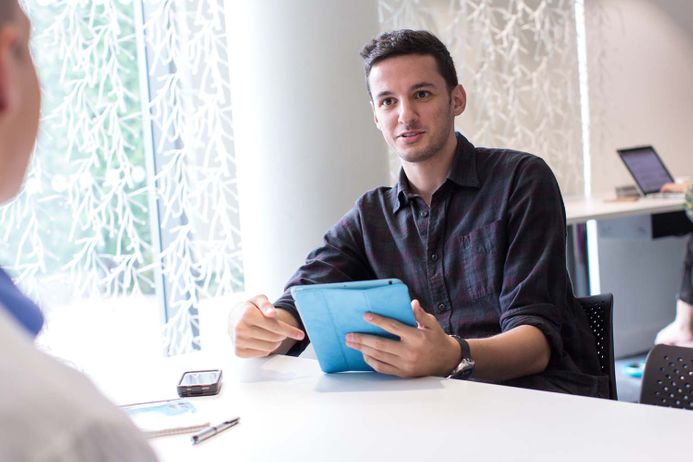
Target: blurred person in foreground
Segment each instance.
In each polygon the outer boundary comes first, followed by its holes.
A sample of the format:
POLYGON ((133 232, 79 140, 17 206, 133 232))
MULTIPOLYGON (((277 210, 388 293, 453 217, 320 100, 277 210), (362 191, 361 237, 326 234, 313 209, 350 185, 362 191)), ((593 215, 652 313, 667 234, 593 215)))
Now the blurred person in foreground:
MULTIPOLYGON (((156 457, 143 436, 124 413, 105 398, 85 376, 38 350, 32 342, 43 326, 43 316, 38 307, 20 292, 0 267, 0 461, 154 461, 156 457)), ((38 80, 29 50, 30 22, 15 0, 0 0, 0 204, 8 202, 18 193, 33 149, 39 121, 40 95, 38 80)))

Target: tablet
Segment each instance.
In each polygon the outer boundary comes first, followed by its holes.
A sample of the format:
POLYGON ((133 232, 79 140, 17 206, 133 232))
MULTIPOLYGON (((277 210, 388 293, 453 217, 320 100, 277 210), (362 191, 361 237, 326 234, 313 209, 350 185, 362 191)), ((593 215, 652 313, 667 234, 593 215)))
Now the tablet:
POLYGON ((395 319, 402 323, 413 327, 417 325, 411 306, 411 301, 407 286, 398 279, 377 280, 295 286, 291 288, 291 293, 304 326, 311 341, 322 370, 327 373, 350 371, 370 371, 374 370, 364 361, 362 353, 346 346, 346 334, 351 333, 362 333, 378 335, 395 339, 399 338, 367 322, 363 318, 367 311, 395 319))

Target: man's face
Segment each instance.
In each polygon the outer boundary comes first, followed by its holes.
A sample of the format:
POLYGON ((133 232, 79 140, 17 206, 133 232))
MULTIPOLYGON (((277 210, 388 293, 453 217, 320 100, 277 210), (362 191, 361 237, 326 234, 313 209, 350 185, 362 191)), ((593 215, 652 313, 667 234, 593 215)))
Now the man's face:
POLYGON ((368 80, 373 100, 372 101, 375 122, 390 147, 406 162, 415 163, 429 160, 449 146, 455 146, 454 127, 454 118, 464 111, 466 100, 464 90, 460 84, 450 92, 434 58, 429 55, 404 55, 385 59, 372 66, 368 80))
POLYGON ((0 203, 7 201, 18 193, 32 153, 38 128, 40 101, 40 93, 38 80, 29 49, 30 24, 28 19, 16 3, 14 17, 0 26, 0 190, 0 203))

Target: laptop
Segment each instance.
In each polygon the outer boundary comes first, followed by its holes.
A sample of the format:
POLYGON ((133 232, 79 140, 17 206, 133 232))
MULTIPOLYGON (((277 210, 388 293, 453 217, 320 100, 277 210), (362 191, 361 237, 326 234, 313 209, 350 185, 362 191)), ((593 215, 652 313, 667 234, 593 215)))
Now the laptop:
POLYGON ((619 149, 617 151, 621 159, 634 179, 642 195, 646 197, 674 197, 681 195, 677 193, 661 193, 660 190, 663 184, 674 182, 674 179, 655 150, 652 146, 640 146, 636 147, 619 149))

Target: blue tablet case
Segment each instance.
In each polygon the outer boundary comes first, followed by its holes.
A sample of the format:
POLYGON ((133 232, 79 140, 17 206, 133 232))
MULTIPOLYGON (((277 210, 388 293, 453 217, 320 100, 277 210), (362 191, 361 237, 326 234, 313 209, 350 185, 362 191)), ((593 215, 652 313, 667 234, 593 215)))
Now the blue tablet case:
POLYGON ((398 279, 379 280, 294 286, 291 290, 299 314, 316 353, 321 369, 327 373, 350 371, 372 371, 373 369, 364 361, 362 353, 346 346, 346 335, 351 332, 373 334, 396 339, 397 337, 365 321, 363 317, 365 313, 370 312, 394 319, 413 327, 417 325, 410 304, 410 298, 407 286, 398 279))

